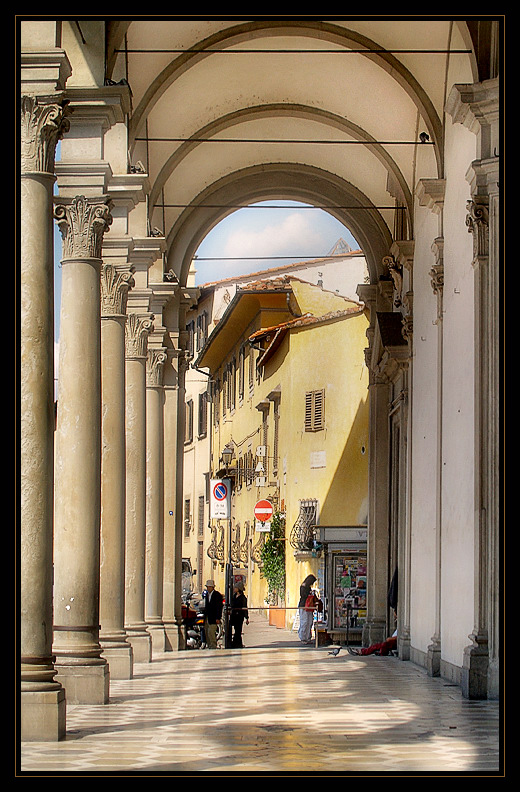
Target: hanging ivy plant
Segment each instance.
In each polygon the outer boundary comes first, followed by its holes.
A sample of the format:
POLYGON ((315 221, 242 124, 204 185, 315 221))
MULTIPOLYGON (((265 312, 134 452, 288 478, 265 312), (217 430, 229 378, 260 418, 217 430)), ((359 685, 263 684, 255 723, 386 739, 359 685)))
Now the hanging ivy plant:
POLYGON ((268 588, 268 601, 273 605, 276 601, 277 597, 283 598, 285 594, 285 516, 280 512, 275 512, 271 520, 271 528, 269 533, 266 538, 260 554, 262 565, 262 575, 267 580, 268 588))

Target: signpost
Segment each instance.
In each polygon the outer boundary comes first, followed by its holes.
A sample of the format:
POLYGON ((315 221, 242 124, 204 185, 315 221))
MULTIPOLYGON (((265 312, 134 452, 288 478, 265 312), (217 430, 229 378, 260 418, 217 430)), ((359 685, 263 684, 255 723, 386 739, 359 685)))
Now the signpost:
POLYGON ((274 509, 270 501, 266 500, 259 500, 254 507, 254 514, 256 522, 256 531, 270 531, 270 521, 273 515, 274 509))
POLYGON ((231 488, 229 479, 213 479, 210 484, 210 517, 213 519, 230 519, 230 496, 231 488))

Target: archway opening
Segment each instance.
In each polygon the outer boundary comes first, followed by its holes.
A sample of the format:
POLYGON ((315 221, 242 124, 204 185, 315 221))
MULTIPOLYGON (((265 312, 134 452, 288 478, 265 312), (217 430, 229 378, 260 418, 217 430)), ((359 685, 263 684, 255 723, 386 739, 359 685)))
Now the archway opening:
MULTIPOLYGON (((289 200, 274 200, 253 203, 233 213, 222 220, 208 233, 196 251, 191 274, 196 286, 238 276, 253 275, 257 273, 268 274, 269 269, 273 271, 327 257, 340 259, 346 253, 361 252, 359 243, 349 229, 329 213, 310 204, 289 200)), ((327 281, 327 287, 322 279, 321 286, 343 294, 341 279, 336 272, 327 281)))

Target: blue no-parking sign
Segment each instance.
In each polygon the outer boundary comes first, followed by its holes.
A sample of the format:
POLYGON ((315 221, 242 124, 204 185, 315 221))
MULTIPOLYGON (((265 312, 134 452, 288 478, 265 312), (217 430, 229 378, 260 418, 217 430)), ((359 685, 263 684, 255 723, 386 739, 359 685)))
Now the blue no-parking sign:
POLYGON ((230 519, 230 498, 231 484, 230 479, 214 479, 210 481, 210 518, 215 519, 230 519))

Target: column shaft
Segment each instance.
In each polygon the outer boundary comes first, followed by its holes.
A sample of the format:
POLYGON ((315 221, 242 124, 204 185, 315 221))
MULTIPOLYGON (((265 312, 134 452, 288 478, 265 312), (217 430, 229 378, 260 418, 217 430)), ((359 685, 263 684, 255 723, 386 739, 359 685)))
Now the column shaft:
POLYGON ((111 679, 127 679, 133 677, 133 652, 124 628, 125 512, 126 499, 125 418, 125 324, 126 294, 128 290, 130 275, 117 273, 114 267, 105 265, 102 276, 102 315, 101 324, 102 382, 102 445, 101 468, 101 536, 100 559, 100 642, 103 649, 103 655, 109 663, 111 679))
POLYGON ((388 559, 389 501, 389 474, 388 470, 389 450, 389 422, 388 418, 389 384, 376 381, 376 376, 371 372, 370 396, 369 501, 369 530, 367 568, 367 618, 363 633, 363 643, 366 645, 386 639, 386 626, 388 573, 387 568, 388 559))
POLYGON ((64 239, 64 257, 62 261, 62 296, 60 330, 60 372, 56 448, 55 528, 54 647, 60 679, 71 703, 108 703, 108 667, 99 643, 100 479, 101 453, 100 324, 100 279, 101 265, 99 239, 109 223, 108 209, 103 199, 89 201, 79 196, 66 206, 58 206, 55 211, 64 239))

